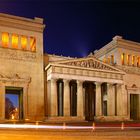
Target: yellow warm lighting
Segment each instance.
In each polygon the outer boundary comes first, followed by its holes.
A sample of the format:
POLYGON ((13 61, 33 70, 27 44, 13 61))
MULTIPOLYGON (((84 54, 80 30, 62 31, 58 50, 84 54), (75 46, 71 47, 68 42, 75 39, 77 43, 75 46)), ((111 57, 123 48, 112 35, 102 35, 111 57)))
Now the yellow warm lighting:
POLYGON ((11 117, 12 120, 16 118, 15 117, 13 113, 11 117))
POLYGON ((124 52, 121 56, 122 65, 124 65, 124 52))
POLYGON ((103 62, 106 63, 106 58, 105 59, 104 57, 103 62))
POLYGON ((138 57, 138 65, 140 68, 140 57, 138 57))
POLYGON ((36 51, 36 41, 34 37, 30 37, 30 50, 32 51, 36 51))
POLYGON ((21 39, 21 45, 22 49, 26 50, 27 46, 27 37, 26 36, 22 36, 21 39))
POLYGON ((114 55, 111 55, 111 64, 114 64, 114 55))
POLYGON ((131 56, 129 55, 127 55, 127 64, 130 65, 132 60, 131 61, 131 56))
POLYGON ((134 65, 135 57, 136 56, 132 56, 132 65, 134 65))
POLYGON ((110 58, 108 58, 107 61, 108 64, 110 64, 110 58))
POLYGON ((7 33, 2 33, 2 46, 4 47, 8 47, 9 43, 9 34, 7 33))
POLYGON ((14 35, 13 33, 12 38, 12 47, 14 48, 18 48, 18 35, 14 35))

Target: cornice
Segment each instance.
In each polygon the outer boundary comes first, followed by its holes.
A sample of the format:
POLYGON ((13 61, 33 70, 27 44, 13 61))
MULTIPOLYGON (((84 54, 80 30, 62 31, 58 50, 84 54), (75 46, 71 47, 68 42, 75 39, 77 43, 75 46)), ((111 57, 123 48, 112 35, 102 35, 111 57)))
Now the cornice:
POLYGON ((140 53, 140 43, 124 39, 123 38, 119 36, 115 36, 111 42, 110 42, 106 45, 100 49, 96 51, 95 52, 94 56, 97 58, 99 58, 104 55, 108 53, 114 49, 119 48, 131 50, 135 51, 139 51, 140 53))
POLYGON ((45 25, 43 23, 43 19, 41 18, 36 18, 36 17, 33 19, 32 19, 21 17, 11 15, 5 14, 0 13, 0 26, 3 26, 15 28, 27 30, 39 32, 43 32, 43 31, 45 27, 45 25))

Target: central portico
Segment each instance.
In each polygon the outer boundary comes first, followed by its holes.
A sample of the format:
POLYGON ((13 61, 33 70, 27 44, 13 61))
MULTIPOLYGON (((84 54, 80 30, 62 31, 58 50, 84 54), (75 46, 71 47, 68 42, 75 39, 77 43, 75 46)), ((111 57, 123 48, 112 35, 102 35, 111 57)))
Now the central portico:
POLYGON ((55 62, 50 62, 45 69, 47 73, 47 93, 46 100, 50 102, 46 102, 46 109, 48 113, 48 119, 77 120, 109 120, 110 118, 117 119, 122 119, 122 117, 127 118, 127 110, 125 109, 121 110, 125 103, 120 101, 128 94, 125 92, 125 87, 123 81, 123 77, 125 73, 118 69, 98 60, 92 55, 85 58, 80 58, 67 60, 63 60, 55 62))

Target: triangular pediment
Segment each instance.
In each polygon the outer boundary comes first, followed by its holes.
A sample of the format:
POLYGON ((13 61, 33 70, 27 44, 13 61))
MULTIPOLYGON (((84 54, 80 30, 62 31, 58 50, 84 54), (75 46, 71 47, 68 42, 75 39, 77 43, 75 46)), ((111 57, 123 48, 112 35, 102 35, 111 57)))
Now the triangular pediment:
POLYGON ((115 67, 105 63, 99 60, 93 56, 92 57, 78 58, 76 58, 68 60, 55 61, 54 64, 66 65, 74 67, 88 68, 90 69, 105 70, 117 72, 121 72, 125 73, 119 69, 115 67))

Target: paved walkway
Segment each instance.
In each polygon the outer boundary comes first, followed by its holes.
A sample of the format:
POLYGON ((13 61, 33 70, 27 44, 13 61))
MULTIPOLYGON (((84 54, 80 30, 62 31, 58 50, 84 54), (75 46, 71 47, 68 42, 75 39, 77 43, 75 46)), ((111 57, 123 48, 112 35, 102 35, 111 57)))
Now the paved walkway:
POLYGON ((0 129, 0 140, 113 140, 140 140, 140 131, 115 131, 117 132, 111 131, 99 131, 101 132, 95 131, 77 131, 73 130, 69 131, 63 130, 53 130, 29 129, 18 129, 14 128, 16 129, 0 129))

